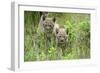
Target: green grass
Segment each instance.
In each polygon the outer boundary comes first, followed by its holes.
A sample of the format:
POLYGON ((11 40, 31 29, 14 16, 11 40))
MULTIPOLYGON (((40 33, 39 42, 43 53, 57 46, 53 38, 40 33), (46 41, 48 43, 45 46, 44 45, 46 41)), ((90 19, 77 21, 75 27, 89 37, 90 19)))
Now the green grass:
MULTIPOLYGON (((69 30, 69 34, 67 46, 67 50, 65 56, 62 56, 62 59, 70 60, 73 59, 85 59, 90 58, 90 14, 78 13, 49 13, 49 17, 54 17, 55 15, 58 24, 62 25, 67 29, 69 30)), ((34 43, 32 42, 37 41, 38 41, 37 39, 34 40, 34 37, 36 37, 37 31, 38 30, 38 32, 42 31, 38 29, 39 19, 40 21, 40 14, 39 12, 25 11, 24 14, 24 24, 25 22, 24 27, 24 61, 36 61, 36 53, 37 53, 35 48, 37 48, 33 46, 34 43)), ((44 48, 45 48, 43 43, 44 39, 42 36, 40 36, 41 40, 38 40, 40 41, 41 46, 40 50, 41 48, 41 53, 39 55, 41 61, 44 60, 46 60, 46 57, 50 58, 47 60, 56 60, 57 56, 56 57, 57 50, 56 52, 57 48, 53 47, 56 45, 54 44, 55 45, 50 47, 52 48, 48 48, 48 54, 45 54, 45 52, 44 48)))

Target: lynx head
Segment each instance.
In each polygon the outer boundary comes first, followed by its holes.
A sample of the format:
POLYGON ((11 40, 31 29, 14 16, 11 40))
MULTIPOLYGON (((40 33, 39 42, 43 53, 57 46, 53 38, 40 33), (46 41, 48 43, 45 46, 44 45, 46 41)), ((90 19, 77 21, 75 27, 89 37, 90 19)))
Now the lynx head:
POLYGON ((43 24, 42 22, 43 26, 44 32, 48 33, 52 33, 53 31, 56 19, 55 18, 51 18, 47 17, 44 16, 42 20, 43 20, 43 24))
POLYGON ((57 43, 61 43, 60 44, 66 43, 67 37, 67 33, 65 28, 61 27, 57 29, 56 32, 56 39, 57 43))

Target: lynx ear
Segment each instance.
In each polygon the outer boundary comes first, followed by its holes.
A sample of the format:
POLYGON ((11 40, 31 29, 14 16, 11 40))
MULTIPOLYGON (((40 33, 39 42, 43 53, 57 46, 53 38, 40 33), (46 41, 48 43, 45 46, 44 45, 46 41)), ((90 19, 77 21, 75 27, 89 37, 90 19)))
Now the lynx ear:
POLYGON ((56 32, 55 30, 56 34, 58 34, 59 30, 59 28, 56 28, 56 32))
POLYGON ((53 21, 55 24, 56 19, 54 16, 53 21))
POLYGON ((68 36, 69 33, 69 29, 67 27, 66 32, 68 36))
POLYGON ((44 21, 46 18, 47 17, 43 15, 42 20, 44 21))

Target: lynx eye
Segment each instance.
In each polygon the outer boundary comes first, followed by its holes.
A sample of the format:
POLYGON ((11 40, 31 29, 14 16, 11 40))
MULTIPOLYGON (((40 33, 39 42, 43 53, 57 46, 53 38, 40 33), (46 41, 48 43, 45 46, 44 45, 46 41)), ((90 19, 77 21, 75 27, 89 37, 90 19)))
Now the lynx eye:
POLYGON ((51 27, 53 25, 48 25, 51 27))

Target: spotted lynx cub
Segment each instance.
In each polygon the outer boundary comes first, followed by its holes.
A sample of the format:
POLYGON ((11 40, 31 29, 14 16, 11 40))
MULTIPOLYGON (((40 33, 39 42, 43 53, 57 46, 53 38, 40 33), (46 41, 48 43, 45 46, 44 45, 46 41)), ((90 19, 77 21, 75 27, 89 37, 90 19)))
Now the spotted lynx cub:
MULTIPOLYGON (((37 35, 36 33, 35 40, 36 40, 34 44, 36 49, 37 54, 36 52, 37 59, 38 61, 41 57, 38 55, 42 53, 46 54, 46 57, 48 53, 48 49, 50 49, 51 48, 53 44, 52 45, 53 37, 52 39, 53 35, 53 32, 56 19, 53 17, 48 17, 48 13, 43 13, 40 19, 39 25, 37 31, 37 35), (45 51, 45 52, 44 53, 44 51, 45 51)), ((48 59, 48 57, 45 58, 48 59)))
POLYGON ((64 27, 58 27, 56 28, 55 29, 56 44, 57 52, 58 59, 61 59, 62 55, 64 55, 66 51, 66 49, 68 38, 68 33, 64 27))

